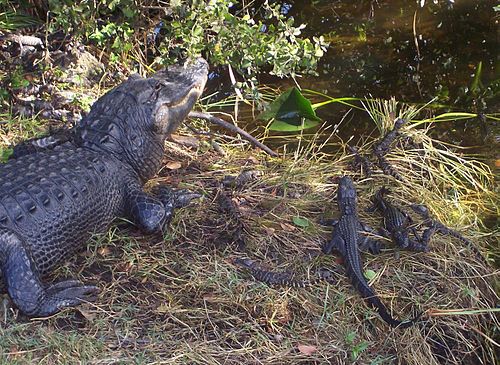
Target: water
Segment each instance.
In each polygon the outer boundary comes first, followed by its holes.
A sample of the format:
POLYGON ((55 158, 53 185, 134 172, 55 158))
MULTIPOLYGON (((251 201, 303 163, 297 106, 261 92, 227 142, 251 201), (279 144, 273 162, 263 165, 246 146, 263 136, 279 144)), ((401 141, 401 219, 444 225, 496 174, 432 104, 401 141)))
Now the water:
MULTIPOLYGON (((490 90, 494 81, 499 79, 500 66, 498 56, 499 14, 494 13, 493 6, 497 5, 497 1, 458 1, 440 0, 437 4, 428 0, 422 8, 418 1, 360 1, 299 0, 282 2, 282 10, 295 18, 296 24, 307 23, 306 35, 324 35, 331 45, 320 64, 318 77, 307 77, 299 79, 301 87, 320 91, 334 97, 345 96, 387 98, 394 96, 396 100, 419 104, 425 103, 437 96, 437 102, 449 106, 439 112, 449 110, 488 113, 498 112, 499 97, 490 90), (483 86, 477 95, 472 95, 470 89, 479 64, 482 64, 481 81, 483 86)), ((487 150, 481 150, 490 157, 498 152, 498 125, 488 120, 487 129, 478 119, 466 122, 448 123, 437 128, 435 132, 449 141, 466 146, 489 146, 487 150)), ((342 138, 369 132, 373 127, 364 113, 354 112, 343 124, 339 132, 342 138)), ((319 110, 320 116, 328 123, 337 124, 348 109, 337 105, 319 110)), ((293 85, 290 81, 272 81, 281 85, 293 85)))

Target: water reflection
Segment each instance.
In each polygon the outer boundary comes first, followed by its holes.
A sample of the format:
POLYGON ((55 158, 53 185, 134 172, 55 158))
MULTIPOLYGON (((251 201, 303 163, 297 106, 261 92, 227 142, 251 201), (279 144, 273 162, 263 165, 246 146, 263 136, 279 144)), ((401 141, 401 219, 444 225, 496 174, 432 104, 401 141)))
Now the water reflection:
POLYGON ((495 66, 497 54, 497 22, 493 8, 495 1, 462 1, 456 4, 448 1, 429 2, 423 7, 407 1, 295 1, 289 14, 295 17, 297 22, 308 22, 308 32, 315 34, 327 34, 332 45, 320 67, 320 77, 304 80, 307 87, 323 89, 335 94, 363 96, 369 94, 385 97, 394 95, 403 100, 424 102, 438 95, 443 102, 453 103, 459 100, 463 91, 471 82, 476 65, 482 60, 484 82, 487 83, 495 78, 495 66))
MULTIPOLYGON (((498 111, 499 99, 494 90, 494 80, 499 78, 498 47, 497 37, 498 27, 498 17, 493 9, 497 1, 461 1, 455 2, 447 0, 433 1, 363 1, 297 0, 283 2, 282 11, 295 18, 296 24, 307 23, 306 35, 324 35, 331 44, 320 65, 318 77, 307 77, 300 79, 300 86, 327 93, 332 96, 346 96, 388 98, 394 96, 397 100, 418 103, 425 103, 436 96, 439 102, 462 111, 489 113, 498 111), (483 86, 480 92, 472 93, 470 87, 480 61, 482 65, 481 79, 483 86)), ((446 126, 438 133, 445 132, 446 140, 465 145, 484 144, 484 129, 479 121, 469 121, 446 126)), ((351 114, 352 123, 345 122, 340 132, 343 138, 370 132, 373 127, 361 112, 351 114)), ((337 124, 348 109, 336 106, 319 111, 323 118, 332 124, 337 124)), ((490 139, 494 141, 498 127, 489 121, 490 139)), ((264 81, 292 86, 292 81, 269 80, 264 77, 264 81)))

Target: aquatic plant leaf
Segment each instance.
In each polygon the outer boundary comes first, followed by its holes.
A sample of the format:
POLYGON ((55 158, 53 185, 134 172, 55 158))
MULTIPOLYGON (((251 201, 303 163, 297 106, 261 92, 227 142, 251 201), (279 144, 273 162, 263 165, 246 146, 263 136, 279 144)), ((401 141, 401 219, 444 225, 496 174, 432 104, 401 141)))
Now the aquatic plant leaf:
POLYGON ((470 88, 472 95, 478 96, 477 95, 481 90, 484 87, 481 81, 482 71, 482 61, 480 61, 477 66, 476 69, 473 81, 472 82, 470 88))
POLYGON ((299 131, 315 127, 319 124, 319 122, 307 120, 305 119, 299 124, 291 124, 291 123, 279 120, 274 120, 270 125, 268 128, 271 130, 285 132, 292 132, 299 131))
POLYGON ((269 127, 269 129, 279 131, 299 131, 317 126, 322 121, 316 114, 310 101, 302 95, 300 91, 294 87, 281 94, 280 96, 269 105, 268 109, 261 113, 257 118, 268 121, 274 118, 274 120, 269 127))

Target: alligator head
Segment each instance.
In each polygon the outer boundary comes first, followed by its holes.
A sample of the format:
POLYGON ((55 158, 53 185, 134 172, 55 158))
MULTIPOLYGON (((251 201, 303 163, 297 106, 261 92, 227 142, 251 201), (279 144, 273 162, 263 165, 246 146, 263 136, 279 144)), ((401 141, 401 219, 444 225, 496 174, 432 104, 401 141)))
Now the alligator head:
POLYGON ((338 206, 342 214, 346 214, 348 215, 352 214, 356 214, 356 202, 357 196, 353 181, 347 176, 342 176, 339 180, 338 190, 337 195, 337 200, 338 206))
POLYGON ((94 103, 90 112, 75 128, 75 139, 77 144, 105 153, 111 154, 120 160, 130 165, 142 180, 146 180, 152 177, 159 169, 164 152, 163 147, 165 139, 178 128, 180 124, 186 117, 203 91, 207 79, 208 65, 206 61, 200 58, 191 64, 171 66, 154 74, 148 78, 144 78, 138 75, 133 75, 120 85, 110 91, 94 103))

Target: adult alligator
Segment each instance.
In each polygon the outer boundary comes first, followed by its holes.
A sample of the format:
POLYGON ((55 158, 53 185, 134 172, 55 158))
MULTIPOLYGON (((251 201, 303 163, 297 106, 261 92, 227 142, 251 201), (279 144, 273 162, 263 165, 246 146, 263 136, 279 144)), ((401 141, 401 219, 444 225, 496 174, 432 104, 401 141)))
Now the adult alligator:
POLYGON ((373 245, 367 237, 363 237, 359 232, 366 229, 358 218, 356 201, 357 197, 356 191, 352 180, 345 176, 340 178, 338 187, 337 200, 338 206, 341 214, 339 219, 333 226, 333 233, 332 240, 323 246, 323 253, 330 254, 333 250, 337 250, 342 256, 347 275, 350 279, 353 285, 372 307, 376 309, 384 321, 394 327, 406 328, 411 326, 419 319, 420 315, 410 320, 402 321, 394 319, 372 289, 367 283, 363 275, 361 257, 358 249, 368 248, 373 245))
POLYGON ((173 66, 158 72, 148 79, 134 75, 99 99, 93 106, 89 114, 72 130, 69 138, 44 139, 35 149, 19 148, 16 158, 0 166, 0 290, 6 290, 16 306, 28 316, 48 316, 64 308, 78 305, 84 301, 95 299, 97 288, 72 279, 47 286, 41 279, 85 244, 92 233, 105 231, 115 217, 127 217, 146 232, 154 232, 162 229, 182 195, 164 189, 156 196, 145 192, 142 185, 159 170, 164 152, 164 140, 176 129, 192 108, 203 90, 207 77, 207 62, 200 59, 188 66, 173 66))

